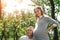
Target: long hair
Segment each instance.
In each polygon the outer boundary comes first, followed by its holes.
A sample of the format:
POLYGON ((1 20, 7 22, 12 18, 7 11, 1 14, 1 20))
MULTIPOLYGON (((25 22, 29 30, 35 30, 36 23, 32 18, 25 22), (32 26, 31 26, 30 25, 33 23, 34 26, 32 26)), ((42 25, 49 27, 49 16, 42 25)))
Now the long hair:
POLYGON ((34 13, 35 11, 35 9, 39 9, 41 11, 41 15, 44 15, 44 12, 42 7, 38 6, 34 8, 34 13))
MULTIPOLYGON (((40 6, 36 6, 34 9, 34 13, 36 9, 39 9, 41 11, 41 15, 44 16, 44 12, 42 7, 40 6)), ((36 15, 36 20, 38 18, 36 15)))
MULTIPOLYGON (((40 6, 36 6, 34 9, 34 13, 35 11, 35 9, 39 9, 41 11, 41 15, 46 17, 50 17, 49 16, 45 14, 42 7, 40 6)), ((37 18, 36 17, 36 19, 37 19, 37 18)))

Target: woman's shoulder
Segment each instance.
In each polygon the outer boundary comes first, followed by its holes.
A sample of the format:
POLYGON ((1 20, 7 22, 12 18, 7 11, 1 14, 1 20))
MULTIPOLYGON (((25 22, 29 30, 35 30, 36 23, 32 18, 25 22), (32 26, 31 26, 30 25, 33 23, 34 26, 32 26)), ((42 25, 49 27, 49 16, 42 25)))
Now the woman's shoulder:
POLYGON ((44 16, 44 20, 46 20, 47 21, 52 19, 52 18, 46 15, 44 16))
POLYGON ((20 37, 21 39, 26 38, 28 37, 25 35, 20 37))
POLYGON ((52 17, 49 16, 44 14, 44 17, 48 19, 52 17))

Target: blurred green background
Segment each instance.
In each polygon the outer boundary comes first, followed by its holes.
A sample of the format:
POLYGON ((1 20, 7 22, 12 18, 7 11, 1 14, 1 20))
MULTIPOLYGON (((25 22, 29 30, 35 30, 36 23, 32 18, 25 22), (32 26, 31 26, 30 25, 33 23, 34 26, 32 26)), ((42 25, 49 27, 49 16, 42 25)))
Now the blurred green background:
MULTIPOLYGON (((14 15, 16 16, 12 15, 12 13, 8 13, 8 17, 6 14, 8 12, 6 12, 2 10, 2 14, 0 11, 1 16, 0 14, 1 18, 0 16, 0 40, 19 40, 20 37, 26 34, 26 31, 27 29, 30 25, 35 27, 35 24, 36 20, 34 12, 33 12, 29 10, 28 9, 26 13, 25 10, 21 10, 20 12, 21 12, 21 15, 16 15, 20 13, 17 12, 19 12, 19 11, 15 9, 15 12, 14 10, 13 14, 16 14, 14 15)), ((51 17, 57 21, 58 21, 58 25, 57 28, 53 29, 55 30, 50 30, 49 33, 50 40, 58 40, 56 39, 60 40, 60 0, 29 0, 31 1, 35 4, 29 4, 27 5, 33 7, 38 6, 42 6, 43 10, 45 14, 51 17)), ((0 2, 1 4, 1 0, 0 2)), ((25 1, 26 1, 27 0, 25 0, 25 1)), ((0 6, 1 6, 1 5, 0 4, 0 6)), ((15 6, 16 8, 16 5, 15 6)), ((1 8, 0 7, 0 9, 1 9, 1 8)), ((32 9, 32 8, 31 7, 31 9, 32 9)))

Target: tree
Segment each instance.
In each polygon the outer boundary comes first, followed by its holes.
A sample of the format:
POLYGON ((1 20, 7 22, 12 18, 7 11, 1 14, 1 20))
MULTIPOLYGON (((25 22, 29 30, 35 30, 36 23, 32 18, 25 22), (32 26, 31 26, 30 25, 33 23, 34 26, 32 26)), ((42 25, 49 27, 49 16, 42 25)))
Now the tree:
MULTIPOLYGON (((54 20, 55 18, 55 8, 54 1, 52 0, 50 0, 51 6, 51 16, 54 20)), ((58 40, 58 34, 57 27, 55 27, 54 30, 54 36, 53 40, 58 40)))

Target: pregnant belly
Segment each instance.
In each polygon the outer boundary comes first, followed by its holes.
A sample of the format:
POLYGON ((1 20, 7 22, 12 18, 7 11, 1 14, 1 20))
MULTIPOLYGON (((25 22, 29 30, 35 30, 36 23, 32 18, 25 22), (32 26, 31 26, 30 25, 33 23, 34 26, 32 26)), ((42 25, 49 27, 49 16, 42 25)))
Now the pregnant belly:
POLYGON ((34 30, 33 34, 35 35, 39 34, 38 35, 45 33, 43 32, 38 30, 34 30))
POLYGON ((45 32, 35 31, 34 33, 33 31, 33 36, 36 38, 48 38, 49 37, 45 32))
POLYGON ((42 28, 38 28, 34 30, 34 33, 45 33, 46 29, 42 28))
POLYGON ((46 30, 36 30, 33 32, 34 36, 43 36, 41 35, 46 36, 47 36, 46 32, 44 31, 46 30))

